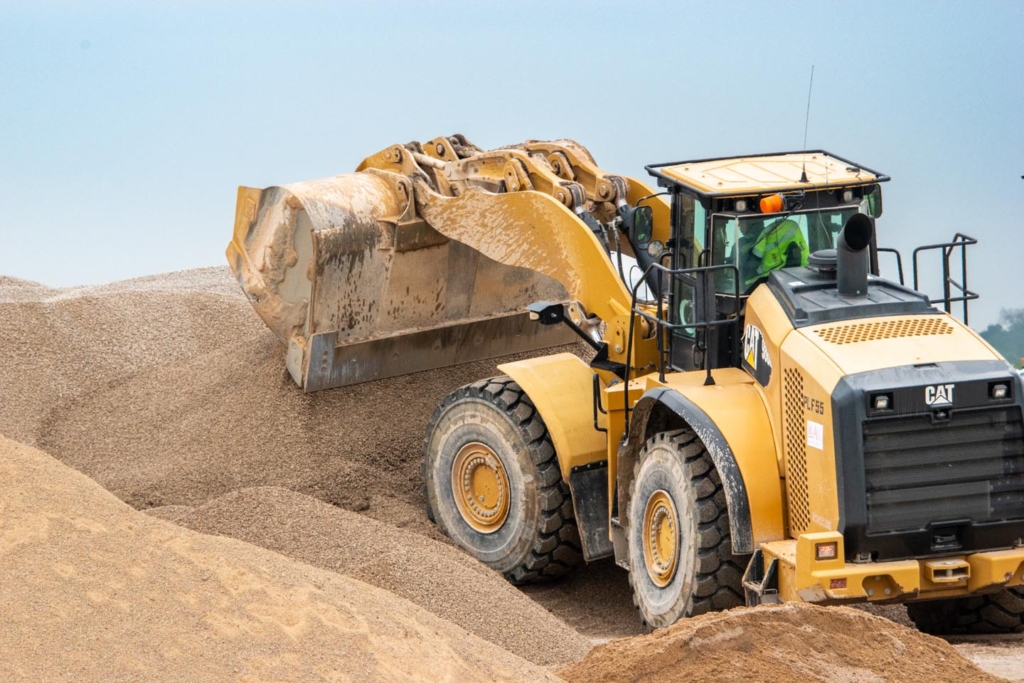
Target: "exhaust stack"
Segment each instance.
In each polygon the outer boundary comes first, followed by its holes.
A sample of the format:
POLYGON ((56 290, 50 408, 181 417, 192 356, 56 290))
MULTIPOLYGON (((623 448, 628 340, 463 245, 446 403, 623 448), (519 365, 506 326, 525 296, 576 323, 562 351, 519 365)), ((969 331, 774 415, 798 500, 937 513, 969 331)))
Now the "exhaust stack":
POLYGON ((836 269, 837 291, 840 296, 855 297, 866 295, 868 288, 868 275, 870 267, 870 257, 868 248, 873 235, 873 227, 871 219, 864 214, 856 213, 849 218, 838 237, 836 253, 837 259, 836 269))

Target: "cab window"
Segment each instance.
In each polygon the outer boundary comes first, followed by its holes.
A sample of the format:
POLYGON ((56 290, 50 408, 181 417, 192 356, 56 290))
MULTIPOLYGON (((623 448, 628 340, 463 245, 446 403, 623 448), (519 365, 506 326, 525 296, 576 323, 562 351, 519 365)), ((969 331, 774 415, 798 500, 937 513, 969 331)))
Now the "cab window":
MULTIPOLYGON (((834 248, 836 237, 848 218, 858 210, 854 205, 827 210, 765 215, 761 214, 741 215, 716 214, 712 218, 711 264, 715 265, 730 264, 738 267, 741 293, 748 294, 773 271, 785 267, 806 266, 808 256, 815 251, 834 248)), ((723 270, 716 277, 716 292, 724 294, 734 294, 734 276, 723 270)))

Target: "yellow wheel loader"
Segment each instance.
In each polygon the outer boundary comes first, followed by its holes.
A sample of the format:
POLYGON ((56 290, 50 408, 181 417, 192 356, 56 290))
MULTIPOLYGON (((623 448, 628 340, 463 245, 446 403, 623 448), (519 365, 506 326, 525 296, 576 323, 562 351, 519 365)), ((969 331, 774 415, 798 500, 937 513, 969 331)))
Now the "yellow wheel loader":
POLYGON ((1016 371, 967 326, 967 236, 914 250, 914 288, 904 286, 902 256, 878 246, 875 229, 885 175, 822 150, 648 165, 658 187, 601 171, 585 148, 571 141, 537 142, 486 151, 455 135, 391 147, 365 160, 354 175, 260 191, 241 187, 229 261, 255 308, 289 346, 287 362, 293 378, 307 391, 564 343, 568 332, 593 347, 589 361, 565 352, 499 365, 500 375, 463 387, 445 399, 429 421, 423 473, 431 519, 466 551, 518 583, 558 576, 582 562, 610 556, 627 570, 640 616, 652 628, 710 610, 783 601, 904 603, 920 629, 934 633, 1024 630, 1024 388, 1016 371), (931 298, 918 291, 919 260, 937 254, 943 270, 943 295, 931 298), (898 282, 880 277, 879 260, 896 257, 898 282), (964 322, 950 314, 959 303, 964 322))

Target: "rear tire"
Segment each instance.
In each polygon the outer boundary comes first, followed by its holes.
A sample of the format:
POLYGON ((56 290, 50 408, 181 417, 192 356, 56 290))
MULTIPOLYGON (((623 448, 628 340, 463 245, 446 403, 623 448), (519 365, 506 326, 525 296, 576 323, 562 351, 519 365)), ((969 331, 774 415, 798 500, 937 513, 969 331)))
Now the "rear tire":
POLYGON ((1011 587, 995 593, 956 599, 909 603, 907 607, 908 616, 920 631, 935 635, 984 634, 1005 633, 1024 633, 1024 587, 1011 587))
POLYGON ((639 456, 630 490, 629 517, 629 537, 630 583, 633 589, 635 604, 645 625, 651 628, 666 627, 680 618, 743 605, 742 574, 747 558, 733 554, 725 495, 720 478, 703 444, 691 430, 659 433, 647 441, 639 456))
POLYGON ((563 482, 556 454, 544 422, 526 393, 508 377, 498 377, 464 386, 444 399, 431 418, 425 445, 424 474, 428 513, 440 529, 470 554, 508 578, 514 585, 562 576, 582 561, 581 547, 568 486, 563 482))

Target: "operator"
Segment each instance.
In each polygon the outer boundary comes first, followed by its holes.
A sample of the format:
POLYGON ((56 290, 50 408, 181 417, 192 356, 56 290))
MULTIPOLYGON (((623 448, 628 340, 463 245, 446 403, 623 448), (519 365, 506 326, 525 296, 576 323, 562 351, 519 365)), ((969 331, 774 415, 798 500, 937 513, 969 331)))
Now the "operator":
POLYGON ((778 220, 740 220, 740 236, 738 242, 740 279, 743 284, 744 293, 748 293, 772 271, 783 267, 806 266, 808 262, 809 250, 804 235, 796 221, 788 218, 778 220))

